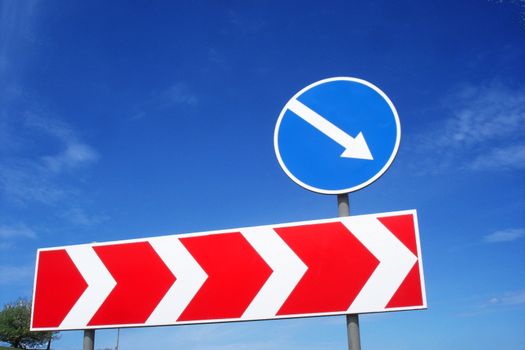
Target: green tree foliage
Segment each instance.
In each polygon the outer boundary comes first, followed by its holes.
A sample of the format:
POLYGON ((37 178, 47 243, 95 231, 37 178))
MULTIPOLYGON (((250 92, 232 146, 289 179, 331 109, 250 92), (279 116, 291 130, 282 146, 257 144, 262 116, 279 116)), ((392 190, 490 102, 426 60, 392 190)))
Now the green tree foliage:
POLYGON ((24 299, 18 299, 17 301, 6 304, 0 314, 0 341, 5 342, 16 348, 28 349, 45 346, 49 349, 50 348, 51 340, 57 338, 57 332, 30 332, 31 306, 31 301, 24 299))

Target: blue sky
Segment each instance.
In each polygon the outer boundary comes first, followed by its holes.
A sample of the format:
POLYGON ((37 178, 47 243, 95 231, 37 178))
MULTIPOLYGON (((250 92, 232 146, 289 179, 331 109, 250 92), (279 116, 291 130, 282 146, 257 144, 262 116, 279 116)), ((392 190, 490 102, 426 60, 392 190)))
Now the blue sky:
MULTIPOLYGON (((350 196, 352 215, 411 209, 418 210, 429 310, 360 316, 363 349, 454 349, 487 348, 525 349, 525 3, 521 1, 444 1, 224 2, 30 1, 2 0, 0 8, 0 304, 31 295, 36 248, 337 217, 336 197, 311 193, 294 184, 279 167, 273 149, 273 130, 282 107, 297 91, 316 81, 337 75, 366 79, 381 88, 396 105, 403 133, 397 159, 381 179, 350 196)), ((345 317, 320 318, 121 330, 121 349, 168 348, 203 349, 346 349, 345 317)), ((82 332, 64 332, 55 349, 80 349, 82 332)), ((116 330, 97 331, 96 349, 115 347, 116 330)))

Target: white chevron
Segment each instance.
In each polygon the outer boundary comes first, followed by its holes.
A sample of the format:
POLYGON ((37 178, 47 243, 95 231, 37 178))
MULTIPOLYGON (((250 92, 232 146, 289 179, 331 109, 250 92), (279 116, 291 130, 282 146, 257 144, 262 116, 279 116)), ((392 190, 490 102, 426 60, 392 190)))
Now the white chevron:
POLYGON ((379 221, 376 215, 364 215, 340 218, 342 222, 363 245, 379 260, 379 264, 348 310, 349 313, 358 313, 373 310, 383 310, 414 265, 417 261, 417 257, 384 226, 379 221))
POLYGON ((277 312, 295 287, 306 271, 307 267, 301 260, 272 228, 267 226, 255 227, 240 231, 248 241, 259 254, 263 258, 273 271, 269 278, 244 313, 241 319, 253 319, 271 317, 275 316, 277 312))
POLYGON ((171 324, 175 323, 180 315, 204 283, 208 276, 176 236, 167 236, 149 239, 149 242, 164 262, 174 275, 176 279, 174 283, 149 317, 145 324, 171 324))
POLYGON ((76 329, 85 327, 113 289, 116 283, 106 267, 99 258, 91 245, 66 246, 66 251, 87 283, 88 287, 81 296, 67 315, 60 325, 60 329, 76 329))

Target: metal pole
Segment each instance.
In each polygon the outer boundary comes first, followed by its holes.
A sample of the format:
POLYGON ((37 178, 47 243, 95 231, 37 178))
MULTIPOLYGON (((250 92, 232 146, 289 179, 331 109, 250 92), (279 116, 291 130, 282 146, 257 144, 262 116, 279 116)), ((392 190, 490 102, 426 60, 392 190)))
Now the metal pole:
POLYGON ((358 314, 351 314, 346 316, 347 329, 348 339, 348 350, 360 350, 361 348, 360 340, 359 323, 359 319, 358 314))
POLYGON ((117 337, 116 346, 115 350, 119 350, 119 344, 120 332, 120 328, 117 328, 117 337))
MULTIPOLYGON (((346 316, 347 329, 348 341, 348 350, 361 350, 358 314, 351 314, 346 316)), ((338 217, 350 216, 349 196, 348 194, 340 194, 337 196, 338 206, 338 217)))
POLYGON ((84 330, 83 346, 83 350, 94 350, 95 330, 93 329, 86 329, 88 330, 84 330))

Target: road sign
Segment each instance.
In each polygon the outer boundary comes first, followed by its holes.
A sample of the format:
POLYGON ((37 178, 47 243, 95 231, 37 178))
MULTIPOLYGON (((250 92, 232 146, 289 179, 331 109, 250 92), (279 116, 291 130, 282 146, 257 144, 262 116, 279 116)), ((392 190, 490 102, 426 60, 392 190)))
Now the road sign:
POLYGON ((416 211, 406 211, 209 232, 41 249, 37 254, 31 330, 61 330, 183 324, 266 319, 417 309, 426 308, 416 211))
POLYGON ((321 80, 308 86, 297 93, 284 107, 279 116, 274 133, 274 146, 277 158, 281 167, 292 180, 301 186, 315 192, 327 194, 342 194, 358 190, 368 185, 380 177, 391 164, 398 150, 400 139, 400 125, 397 111, 388 97, 376 86, 364 80, 346 77, 338 77, 321 80))

